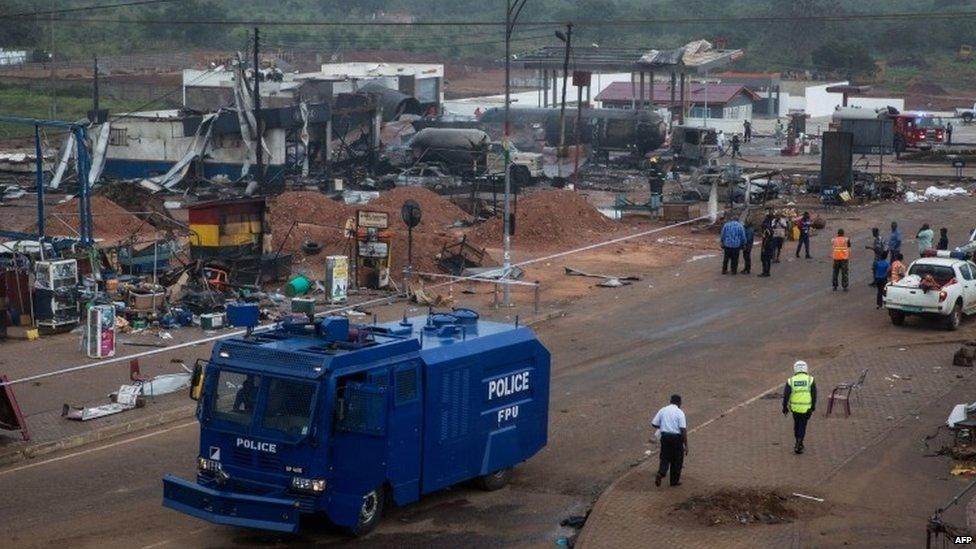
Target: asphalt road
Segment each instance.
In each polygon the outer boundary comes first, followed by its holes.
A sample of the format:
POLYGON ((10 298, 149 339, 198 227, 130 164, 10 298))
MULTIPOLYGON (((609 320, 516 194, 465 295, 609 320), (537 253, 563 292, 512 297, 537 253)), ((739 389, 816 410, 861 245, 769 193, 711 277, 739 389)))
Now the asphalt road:
MULTIPOLYGON (((464 485, 429 497, 407 508, 394 510, 375 533, 361 540, 348 541, 317 520, 306 520, 298 537, 213 526, 162 508, 160 477, 168 471, 192 478, 197 431, 195 422, 177 424, 124 439, 0 470, 0 533, 12 546, 133 547, 209 547, 338 543, 371 546, 433 547, 523 545, 551 546, 554 540, 573 532, 559 526, 560 519, 583 512, 604 487, 644 455, 648 417, 674 392, 682 392, 690 426, 697 425, 785 380, 795 359, 804 358, 816 372, 819 362, 854 347, 867 348, 961 337, 942 332, 930 324, 911 321, 903 328, 892 327, 885 313, 874 309, 874 289, 869 287, 868 228, 873 225, 885 226, 894 215, 910 234, 923 222, 949 227, 951 236, 967 234, 971 224, 963 200, 929 204, 891 204, 828 214, 828 229, 813 242, 814 260, 793 260, 792 251, 784 249, 782 263, 774 265, 772 278, 720 276, 716 257, 649 272, 643 282, 617 289, 594 288, 570 307, 568 316, 542 325, 537 332, 553 352, 550 445, 540 454, 520 467, 510 488, 488 494, 464 485), (831 292, 827 239, 840 226, 855 238, 850 292, 831 292)), ((754 273, 759 271, 756 249, 754 273)))

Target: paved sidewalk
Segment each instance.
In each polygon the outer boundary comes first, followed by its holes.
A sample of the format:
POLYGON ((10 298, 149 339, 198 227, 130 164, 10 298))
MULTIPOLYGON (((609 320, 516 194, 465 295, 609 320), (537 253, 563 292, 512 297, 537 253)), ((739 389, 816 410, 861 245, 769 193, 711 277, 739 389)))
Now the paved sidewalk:
POLYGON ((844 355, 814 370, 820 395, 816 416, 810 421, 805 455, 792 454, 792 421, 781 414, 781 386, 709 423, 707 418, 690 418, 692 427, 681 488, 654 488, 653 477, 658 464, 656 453, 613 483, 599 498, 579 538, 579 547, 704 547, 718 544, 723 547, 797 547, 802 545, 800 523, 735 527, 707 528, 678 522, 668 513, 673 505, 693 495, 725 487, 768 487, 819 495, 818 489, 851 460, 898 425, 916 417, 918 410, 939 400, 960 381, 974 376, 971 369, 951 367, 951 358, 959 344, 920 346, 905 350, 891 349, 844 355), (843 413, 825 419, 827 397, 835 383, 853 380, 864 368, 869 368, 862 404, 854 406, 852 418, 844 418, 843 413))

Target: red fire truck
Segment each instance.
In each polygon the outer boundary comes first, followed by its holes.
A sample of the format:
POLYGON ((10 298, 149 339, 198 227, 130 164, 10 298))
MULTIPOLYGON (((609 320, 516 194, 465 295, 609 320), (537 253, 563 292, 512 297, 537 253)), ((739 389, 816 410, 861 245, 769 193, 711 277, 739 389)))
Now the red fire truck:
POLYGON ((944 122, 941 118, 923 113, 906 112, 897 114, 888 114, 894 122, 894 147, 897 153, 903 152, 907 149, 914 149, 927 150, 938 144, 945 143, 945 127, 944 122))

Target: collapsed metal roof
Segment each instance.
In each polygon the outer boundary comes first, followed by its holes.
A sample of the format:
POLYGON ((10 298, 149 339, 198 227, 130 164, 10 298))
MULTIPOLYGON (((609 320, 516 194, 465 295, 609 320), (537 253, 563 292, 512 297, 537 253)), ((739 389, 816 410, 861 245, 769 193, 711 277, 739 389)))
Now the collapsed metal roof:
MULTIPOLYGON (((704 73, 717 68, 726 67, 744 54, 741 49, 716 49, 707 40, 697 40, 678 48, 668 49, 628 48, 612 48, 593 46, 573 46, 570 55, 570 66, 572 70, 588 71, 600 73, 621 72, 647 72, 660 69, 668 71, 704 73)), ((565 46, 560 45, 543 47, 533 51, 516 55, 514 61, 526 69, 562 71, 565 52, 565 46)))

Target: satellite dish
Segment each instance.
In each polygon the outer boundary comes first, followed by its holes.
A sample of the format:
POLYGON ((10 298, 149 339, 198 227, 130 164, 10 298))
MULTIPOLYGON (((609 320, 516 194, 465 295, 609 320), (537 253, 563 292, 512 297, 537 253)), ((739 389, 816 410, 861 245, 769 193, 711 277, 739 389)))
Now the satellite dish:
POLYGON ((408 228, 413 228, 420 224, 422 216, 420 205, 414 200, 408 199, 403 204, 401 211, 401 215, 402 219, 408 228))

